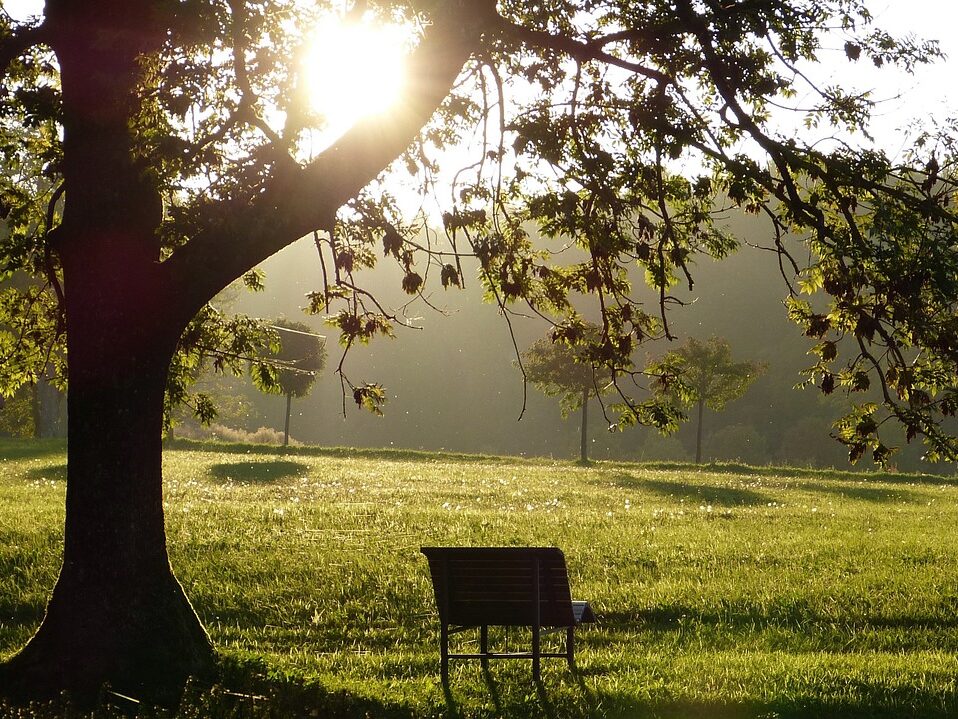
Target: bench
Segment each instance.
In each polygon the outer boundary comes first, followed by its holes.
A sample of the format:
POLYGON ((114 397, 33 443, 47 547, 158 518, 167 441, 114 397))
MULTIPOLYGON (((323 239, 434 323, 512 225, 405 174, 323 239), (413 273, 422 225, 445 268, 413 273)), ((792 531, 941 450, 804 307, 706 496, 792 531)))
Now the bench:
POLYGON ((449 659, 481 659, 484 665, 490 659, 532 659, 533 679, 539 683, 541 658, 567 658, 570 668, 574 668, 574 630, 580 623, 596 621, 588 602, 572 600, 564 555, 555 547, 422 547, 421 551, 428 559, 441 627, 441 674, 443 685, 448 684, 449 659), (488 626, 529 626, 532 630, 532 651, 513 653, 490 652, 488 646, 488 626), (475 627, 480 629, 480 649, 478 653, 449 653, 449 635, 475 627), (561 630, 566 631, 566 651, 562 653, 542 652, 541 636, 561 630))

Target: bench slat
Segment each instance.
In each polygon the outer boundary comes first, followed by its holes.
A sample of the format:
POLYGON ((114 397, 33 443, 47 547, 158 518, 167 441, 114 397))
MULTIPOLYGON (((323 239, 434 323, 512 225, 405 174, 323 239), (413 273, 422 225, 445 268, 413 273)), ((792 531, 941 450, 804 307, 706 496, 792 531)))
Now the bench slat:
POLYGON ((572 601, 564 555, 556 547, 423 547, 422 551, 428 559, 437 603, 442 620, 450 625, 528 626, 535 621, 534 593, 538 582, 540 626, 547 627, 573 626, 583 620, 584 610, 576 611, 572 601), (533 573, 536 562, 539 568, 538 579, 533 573))

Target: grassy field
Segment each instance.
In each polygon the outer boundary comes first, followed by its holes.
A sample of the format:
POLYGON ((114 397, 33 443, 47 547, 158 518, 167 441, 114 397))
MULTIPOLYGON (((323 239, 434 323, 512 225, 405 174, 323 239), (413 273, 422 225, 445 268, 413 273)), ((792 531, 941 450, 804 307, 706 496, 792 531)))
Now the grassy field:
MULTIPOLYGON (((181 716, 246 716, 793 717, 956 716, 958 705, 958 479, 926 475, 865 475, 792 469, 601 463, 586 468, 563 462, 392 452, 303 449, 284 453, 260 447, 180 447, 165 454, 167 520, 172 563, 225 660, 222 687, 193 687, 181 716), (579 671, 573 675, 562 660, 545 661, 542 686, 532 685, 529 662, 495 662, 486 676, 477 662, 453 664, 450 694, 438 682, 438 624, 421 545, 557 545, 567 554, 574 596, 592 600, 601 624, 579 632, 579 671)), ((0 444, 0 657, 13 652, 36 627, 59 563, 65 467, 60 445, 0 444)), ((518 648, 525 634, 493 635, 493 640, 518 648)))

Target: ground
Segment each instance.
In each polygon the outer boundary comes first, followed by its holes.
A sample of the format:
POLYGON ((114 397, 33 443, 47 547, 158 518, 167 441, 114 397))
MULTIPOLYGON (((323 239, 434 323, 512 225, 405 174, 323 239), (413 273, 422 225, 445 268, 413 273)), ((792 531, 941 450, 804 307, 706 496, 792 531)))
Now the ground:
MULTIPOLYGON (((777 468, 599 463, 589 468, 544 460, 390 452, 179 444, 165 453, 167 526, 173 566, 224 658, 224 677, 219 687, 191 686, 181 716, 236 711, 245 715, 418 716, 666 716, 755 717, 951 715, 958 711, 958 533, 958 478, 927 475, 870 475, 777 468), (566 554, 574 597, 591 600, 601 623, 578 633, 579 673, 571 674, 562 660, 545 661, 541 687, 532 686, 527 662, 494 663, 485 677, 478 663, 454 663, 449 694, 438 683, 438 625, 422 545, 527 544, 560 546, 566 554)), ((65 478, 63 447, 54 443, 0 443, 0 657, 15 651, 36 627, 58 566, 65 478)), ((526 637, 516 632, 492 639, 517 648, 526 637)))

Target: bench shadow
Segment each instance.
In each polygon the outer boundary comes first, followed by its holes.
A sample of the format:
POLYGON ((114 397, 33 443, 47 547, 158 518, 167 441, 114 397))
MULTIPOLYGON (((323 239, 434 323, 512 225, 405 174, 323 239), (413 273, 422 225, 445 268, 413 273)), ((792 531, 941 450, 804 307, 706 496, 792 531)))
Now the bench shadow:
POLYGON ((545 716, 551 719, 555 719, 556 715, 556 710, 546 690, 544 683, 540 679, 534 681, 538 698, 545 716))
MULTIPOLYGON (((581 719, 761 719, 804 719, 824 717, 838 719, 898 718, 904 716, 941 719, 958 715, 958 694, 933 683, 892 688, 880 677, 858 683, 856 696, 829 697, 814 694, 814 688, 758 699, 723 700, 702 698, 639 696, 622 689, 598 689, 573 696, 563 694, 555 701, 541 683, 535 687, 538 702, 527 704, 525 688, 514 687, 516 704, 505 703, 495 716, 577 717, 581 719)), ((177 716, 250 718, 285 717, 375 717, 379 719, 415 719, 424 715, 402 699, 364 695, 339 688, 328 687, 316 680, 275 672, 263 658, 221 657, 219 676, 215 684, 191 681, 187 686, 177 716)), ((489 716, 485 711, 457 702, 446 686, 446 717, 489 716)), ((63 699, 44 705, 31 705, 30 716, 79 716, 73 711, 63 712, 63 699)), ((120 716, 112 702, 96 711, 95 716, 120 716)), ((0 698, 0 713, 12 707, 0 698)), ((589 675, 604 676, 609 672, 600 670, 589 675)), ((146 711, 145 716, 170 716, 146 711)))
POLYGON ((503 714, 503 708, 502 699, 496 682, 490 670, 488 661, 482 663, 482 670, 483 678, 492 700, 497 714, 503 714))
POLYGON ((305 463, 288 460, 274 460, 276 461, 223 463, 212 465, 208 470, 211 477, 216 480, 222 482, 231 481, 247 483, 271 483, 295 477, 305 476, 310 470, 309 466, 305 463))
POLYGON ((638 477, 625 473, 618 473, 613 478, 613 483, 620 487, 639 490, 646 490, 664 497, 673 497, 677 499, 692 499, 696 501, 723 506, 741 505, 746 506, 765 505, 774 500, 772 497, 750 489, 726 486, 698 485, 685 482, 672 482, 638 477))
POLYGON ((452 719, 459 719, 460 715, 459 705, 452 693, 450 685, 448 682, 442 682, 442 688, 448 717, 452 719))

